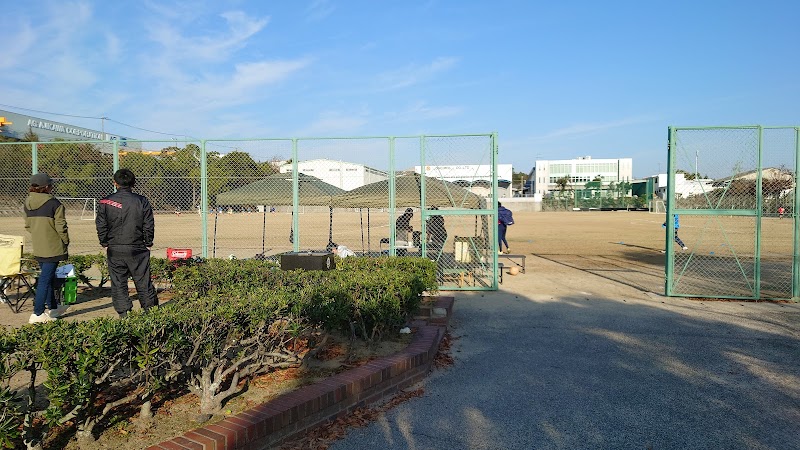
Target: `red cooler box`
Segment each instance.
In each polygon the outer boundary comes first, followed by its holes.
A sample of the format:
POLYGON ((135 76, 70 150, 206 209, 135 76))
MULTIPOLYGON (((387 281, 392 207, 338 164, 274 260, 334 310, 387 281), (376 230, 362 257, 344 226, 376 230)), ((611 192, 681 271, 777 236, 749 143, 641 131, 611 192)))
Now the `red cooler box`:
POLYGON ((192 257, 192 250, 183 248, 167 248, 167 259, 171 261, 181 259, 187 259, 192 257))

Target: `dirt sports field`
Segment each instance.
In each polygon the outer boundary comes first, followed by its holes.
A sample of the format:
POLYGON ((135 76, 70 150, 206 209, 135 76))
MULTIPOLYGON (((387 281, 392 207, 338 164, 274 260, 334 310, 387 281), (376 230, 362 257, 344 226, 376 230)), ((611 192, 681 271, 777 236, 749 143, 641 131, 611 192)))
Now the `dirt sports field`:
MULTIPOLYGON (((592 282, 606 284, 609 291, 621 284, 646 292, 662 294, 664 290, 664 241, 663 216, 644 212, 515 212, 515 225, 509 227, 508 239, 512 253, 527 255, 527 273, 519 277, 547 277, 557 286, 573 287, 574 278, 562 276, 571 268, 595 275, 592 282)), ((263 214, 225 214, 217 218, 217 257, 226 257, 231 253, 245 258, 260 252, 263 227, 263 214)), ((200 220, 196 214, 157 214, 155 255, 164 256, 167 247, 190 247, 199 255, 200 220)), ((764 254, 791 260, 791 241, 793 222, 788 219, 765 218, 762 223, 764 254)), ((75 305, 64 319, 78 320, 103 315, 114 315, 109 299, 99 290, 82 290, 75 305)), ((362 216, 356 212, 337 212, 334 216, 333 239, 360 252, 362 216)), ((711 242, 722 233, 713 230, 703 232, 701 227, 707 224, 683 218, 680 235, 689 248, 689 253, 678 250, 679 254, 686 255, 696 251, 706 254, 718 244, 711 242)), ((283 213, 267 214, 267 235, 265 245, 269 253, 291 250, 288 233, 291 216, 283 213)), ((92 221, 70 220, 71 250, 83 249, 82 253, 99 253, 92 221)), ((305 213, 301 218, 301 226, 313 231, 312 238, 317 239, 323 247, 328 237, 328 213, 305 213)), ((725 226, 726 242, 752 249, 753 228, 748 226, 725 226)), ((379 240, 388 234, 388 215, 372 213, 370 243, 372 251, 379 249, 379 240)), ((475 232, 475 219, 445 217, 449 236, 470 236, 475 232)), ((7 308, 0 309, 0 324, 16 326, 26 322, 32 310, 32 302, 28 302, 19 314, 14 314, 7 308)), ((0 218, 0 232, 4 234, 25 234, 21 218, 0 218)), ((213 218, 209 223, 209 246, 213 241, 213 218)), ((505 287, 520 279, 505 275, 505 287)))
MULTIPOLYGON (((515 212, 515 224, 509 228, 508 237, 513 253, 537 254, 600 255, 607 257, 624 257, 634 264, 638 261, 651 262, 650 252, 658 252, 664 248, 663 215, 637 211, 585 211, 581 212, 515 212)), ((292 215, 287 213, 237 213, 231 214, 209 215, 207 234, 210 256, 227 257, 232 254, 241 259, 253 257, 257 253, 274 254, 292 250, 291 233, 292 215)), ((331 227, 328 209, 299 214, 301 249, 325 249, 331 228, 334 243, 346 245, 356 252, 380 250, 380 239, 388 237, 390 218, 386 210, 334 210, 331 227)), ((754 218, 724 216, 715 218, 682 216, 680 236, 693 251, 700 242, 705 253, 721 243, 735 248, 738 254, 752 254, 755 226, 754 218)), ((153 255, 164 256, 167 248, 192 248, 195 255, 200 255, 202 230, 199 215, 190 213, 180 214, 156 213, 156 236, 153 255)), ((767 217, 762 220, 762 255, 775 257, 792 255, 793 219, 767 217)), ((87 254, 100 252, 93 220, 81 220, 68 212, 68 222, 71 240, 70 253, 87 254)), ((449 246, 455 236, 477 236, 482 225, 474 216, 445 216, 449 246)), ((29 236, 20 217, 0 217, 0 234, 25 235, 26 252, 29 248, 29 236)), ((415 230, 421 229, 418 211, 411 222, 415 230)))

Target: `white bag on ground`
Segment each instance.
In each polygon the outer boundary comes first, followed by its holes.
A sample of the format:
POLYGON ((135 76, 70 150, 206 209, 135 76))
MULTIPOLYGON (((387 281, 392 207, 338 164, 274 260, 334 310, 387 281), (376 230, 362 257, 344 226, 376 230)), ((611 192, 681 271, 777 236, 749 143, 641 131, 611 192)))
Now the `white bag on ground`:
POLYGON ((75 270, 74 265, 70 264, 65 265, 61 266, 56 269, 56 278, 66 278, 75 276, 75 270))
POLYGON ((339 245, 337 248, 337 253, 339 257, 344 258, 348 257, 349 256, 355 256, 355 254, 352 250, 347 247, 343 245, 339 245))

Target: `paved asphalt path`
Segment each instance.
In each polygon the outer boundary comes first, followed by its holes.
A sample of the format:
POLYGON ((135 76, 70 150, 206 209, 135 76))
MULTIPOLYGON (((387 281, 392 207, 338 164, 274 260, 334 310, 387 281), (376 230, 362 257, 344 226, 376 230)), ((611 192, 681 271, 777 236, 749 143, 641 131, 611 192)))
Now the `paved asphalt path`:
POLYGON ((622 286, 609 288, 597 277, 583 279, 577 272, 573 287, 535 286, 531 275, 512 278, 499 293, 457 293, 451 332, 454 338, 454 367, 434 371, 421 385, 426 394, 399 405, 365 428, 353 429, 330 449, 800 449, 800 305, 784 303, 707 302, 666 298, 622 286))

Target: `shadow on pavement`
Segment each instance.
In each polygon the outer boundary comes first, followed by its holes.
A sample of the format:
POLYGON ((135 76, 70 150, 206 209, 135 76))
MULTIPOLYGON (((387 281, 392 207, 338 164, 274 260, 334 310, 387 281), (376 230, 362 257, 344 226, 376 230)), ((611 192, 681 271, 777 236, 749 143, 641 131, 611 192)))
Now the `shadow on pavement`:
MULTIPOLYGON (((390 449, 460 448, 465 449, 632 448, 682 449, 689 448, 747 448, 776 449, 795 448, 800 429, 800 364, 800 307, 794 304, 706 303, 677 299, 623 300, 590 293, 555 298, 501 292, 493 293, 466 293, 457 297, 451 331, 457 338, 453 347, 454 367, 434 374, 424 382, 425 395, 395 408, 367 428, 351 430, 345 439, 334 444, 331 449, 381 448, 390 449)), ((580 266, 581 256, 573 255, 555 262, 580 266)), ((609 272, 592 267, 584 269, 608 278, 609 272)))

